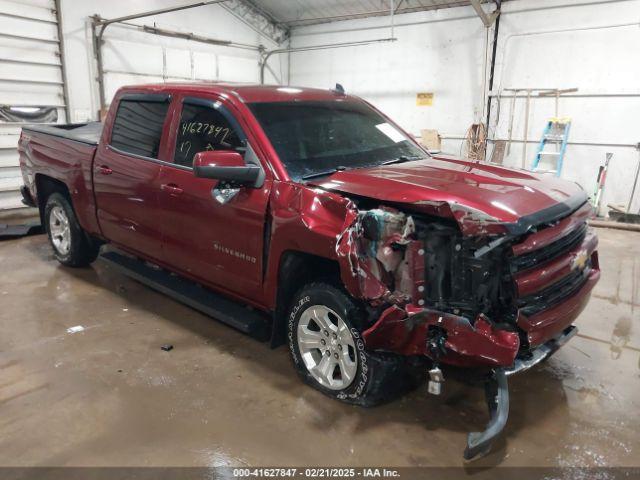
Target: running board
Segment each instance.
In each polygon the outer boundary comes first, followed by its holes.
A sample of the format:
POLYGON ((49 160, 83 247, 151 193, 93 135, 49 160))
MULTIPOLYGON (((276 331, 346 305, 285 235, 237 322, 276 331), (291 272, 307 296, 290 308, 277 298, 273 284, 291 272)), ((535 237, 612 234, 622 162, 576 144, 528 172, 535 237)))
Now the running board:
POLYGON ((216 319, 261 341, 269 339, 269 319, 268 315, 244 306, 209 290, 191 281, 161 269, 157 269, 142 261, 113 251, 102 253, 101 258, 111 266, 133 279, 192 308, 216 319))

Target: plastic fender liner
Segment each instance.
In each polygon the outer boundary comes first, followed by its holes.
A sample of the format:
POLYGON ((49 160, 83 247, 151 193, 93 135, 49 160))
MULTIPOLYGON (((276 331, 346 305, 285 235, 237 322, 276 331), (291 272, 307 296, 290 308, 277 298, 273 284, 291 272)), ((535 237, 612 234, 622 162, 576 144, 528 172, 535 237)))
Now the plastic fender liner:
POLYGON ((493 442, 497 436, 501 433, 505 426, 508 419, 509 407, 509 395, 507 377, 504 369, 495 369, 492 374, 487 380, 485 384, 485 393, 490 415, 490 420, 486 428, 483 432, 469 432, 467 440, 467 446, 464 452, 464 456, 465 460, 470 460, 476 457, 486 455, 490 450, 493 442))

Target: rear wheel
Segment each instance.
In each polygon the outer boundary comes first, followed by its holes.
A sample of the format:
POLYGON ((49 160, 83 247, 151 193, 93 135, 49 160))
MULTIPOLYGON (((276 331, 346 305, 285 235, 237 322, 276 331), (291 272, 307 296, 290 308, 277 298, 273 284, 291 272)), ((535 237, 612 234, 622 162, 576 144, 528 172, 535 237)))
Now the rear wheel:
POLYGON ((410 367, 405 358, 393 354, 367 351, 362 336, 364 313, 357 303, 343 291, 330 284, 322 283, 312 283, 302 288, 296 296, 289 310, 288 327, 288 343, 294 366, 304 382, 330 396, 349 403, 365 406, 373 406, 393 398, 416 386, 421 380, 421 374, 410 367))
POLYGON ((60 193, 52 193, 47 200, 44 215, 45 227, 56 258, 63 265, 74 267, 81 267, 89 265, 97 258, 99 247, 86 234, 80 226, 73 210, 67 198, 60 193))

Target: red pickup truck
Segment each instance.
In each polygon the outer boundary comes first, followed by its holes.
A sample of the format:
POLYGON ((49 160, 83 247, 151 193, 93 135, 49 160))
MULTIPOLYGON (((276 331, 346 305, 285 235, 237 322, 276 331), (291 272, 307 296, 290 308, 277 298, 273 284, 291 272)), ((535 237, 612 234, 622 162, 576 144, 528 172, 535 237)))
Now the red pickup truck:
POLYGON ((294 366, 304 381, 326 394, 350 403, 370 405, 386 400, 429 373, 429 392, 439 394, 444 379, 443 364, 465 367, 485 375, 491 418, 486 431, 469 433, 466 458, 485 453, 508 419, 508 376, 542 362, 577 331, 572 324, 584 308, 599 277, 596 237, 586 224, 591 211, 585 192, 576 184, 549 176, 429 153, 395 123, 363 100, 336 90, 219 84, 167 84, 127 87, 118 90, 104 123, 24 127, 19 144, 25 202, 38 207, 57 259, 64 265, 78 267, 92 263, 104 243, 103 257, 141 281, 246 332, 261 336, 270 335, 273 346, 287 342, 294 366))

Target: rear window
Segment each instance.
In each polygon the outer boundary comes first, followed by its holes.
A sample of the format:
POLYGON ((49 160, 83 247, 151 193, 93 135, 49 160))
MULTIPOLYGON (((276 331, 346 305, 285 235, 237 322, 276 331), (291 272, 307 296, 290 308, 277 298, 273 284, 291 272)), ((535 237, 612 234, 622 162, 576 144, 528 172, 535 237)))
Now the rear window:
POLYGON ((111 145, 121 151, 154 159, 158 157, 160 142, 164 123, 168 109, 169 103, 163 96, 158 100, 132 100, 122 99, 119 104, 113 126, 111 145))

